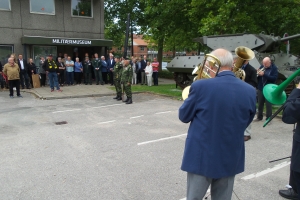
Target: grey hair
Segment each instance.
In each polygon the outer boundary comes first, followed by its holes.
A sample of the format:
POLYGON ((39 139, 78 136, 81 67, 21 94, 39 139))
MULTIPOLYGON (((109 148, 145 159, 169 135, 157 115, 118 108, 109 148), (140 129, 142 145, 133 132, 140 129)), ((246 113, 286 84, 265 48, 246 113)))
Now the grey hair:
POLYGON ((223 67, 233 67, 233 57, 232 53, 225 49, 217 49, 213 51, 209 54, 216 56, 219 60, 221 63, 221 67, 220 65, 221 69, 223 67))

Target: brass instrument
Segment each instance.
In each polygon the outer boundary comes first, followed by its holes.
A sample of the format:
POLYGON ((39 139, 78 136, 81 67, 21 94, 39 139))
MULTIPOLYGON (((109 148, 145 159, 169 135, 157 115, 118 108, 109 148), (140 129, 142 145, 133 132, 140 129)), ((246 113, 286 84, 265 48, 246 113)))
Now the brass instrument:
MULTIPOLYGON (((263 94, 267 101, 269 101, 271 104, 278 105, 284 104, 286 101, 287 96, 284 90, 288 87, 288 86, 296 77, 300 75, 300 69, 299 69, 296 71, 283 82, 279 85, 273 84, 268 84, 264 86, 263 90, 263 94)), ((278 113, 279 115, 280 111, 284 109, 284 106, 282 106, 270 117, 267 119, 263 126, 264 128, 278 113)))
POLYGON ((241 68, 246 60, 252 60, 255 56, 254 52, 250 49, 246 47, 242 46, 240 46, 235 49, 235 53, 237 56, 237 57, 234 64, 233 71, 235 73, 236 77, 242 79, 240 80, 245 80, 246 75, 244 70, 242 69, 241 68))
MULTIPOLYGON (((197 67, 193 70, 192 75, 197 74, 197 75, 194 79, 194 81, 202 79, 214 78, 217 74, 221 65, 221 63, 219 59, 213 55, 209 54, 206 54, 203 63, 198 65, 197 67)), ((242 46, 238 46, 235 50, 236 55, 238 56, 235 60, 235 65, 234 63, 233 72, 235 73, 236 77, 241 79, 244 80, 245 78, 245 72, 241 68, 245 61, 246 60, 250 60, 254 58, 255 56, 254 52, 250 49, 246 47, 242 46)), ((187 97, 188 98, 190 87, 191 86, 188 86, 183 90, 182 94, 182 98, 184 101, 187 97)))
POLYGON ((257 71, 257 78, 259 74, 259 73, 265 71, 265 67, 261 68, 261 69, 257 71))
MULTIPOLYGON (((204 60, 202 64, 200 64, 193 70, 192 75, 197 74, 197 75, 194 79, 194 81, 202 79, 214 78, 219 70, 220 65, 221 67, 221 63, 219 59, 213 55, 209 54, 206 54, 204 60)), ((188 98, 190 87, 191 86, 186 86, 188 87, 185 87, 182 93, 182 98, 184 101, 187 97, 188 98)))

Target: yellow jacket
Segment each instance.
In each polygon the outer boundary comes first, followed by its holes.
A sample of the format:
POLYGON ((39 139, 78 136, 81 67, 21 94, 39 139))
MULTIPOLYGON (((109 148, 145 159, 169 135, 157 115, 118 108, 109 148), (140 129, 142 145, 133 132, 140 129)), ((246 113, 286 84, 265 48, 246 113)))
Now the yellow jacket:
POLYGON ((20 74, 20 70, 19 67, 15 62, 13 66, 8 63, 6 64, 5 64, 3 69, 3 73, 7 76, 8 80, 15 80, 20 79, 19 72, 20 74))

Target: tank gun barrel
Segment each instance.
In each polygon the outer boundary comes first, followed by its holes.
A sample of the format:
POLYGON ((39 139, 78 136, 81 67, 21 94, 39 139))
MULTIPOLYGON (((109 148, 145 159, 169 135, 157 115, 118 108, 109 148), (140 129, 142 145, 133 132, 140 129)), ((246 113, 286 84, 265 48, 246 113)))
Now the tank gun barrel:
POLYGON ((291 39, 300 38, 300 34, 296 34, 294 35, 282 38, 279 40, 283 42, 284 41, 290 40, 291 39))

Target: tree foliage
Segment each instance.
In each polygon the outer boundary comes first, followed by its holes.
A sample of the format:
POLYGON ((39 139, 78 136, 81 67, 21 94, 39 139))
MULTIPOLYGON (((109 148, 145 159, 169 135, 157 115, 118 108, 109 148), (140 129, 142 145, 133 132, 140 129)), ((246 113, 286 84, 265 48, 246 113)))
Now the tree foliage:
MULTIPOLYGON (((273 34, 281 37, 286 33, 292 35, 300 32, 300 17, 299 12, 300 0, 267 0, 263 1, 257 0, 134 0, 109 0, 105 2, 105 20, 107 29, 105 33, 107 38, 114 40, 116 45, 122 45, 126 28, 126 23, 127 13, 131 13, 131 19, 134 25, 139 28, 136 32, 146 34, 150 44, 156 48, 162 55, 162 50, 183 51, 197 50, 198 44, 192 41, 193 38, 208 35, 213 35, 242 33, 246 32, 256 34, 263 32, 266 34, 273 34)), ((291 40, 291 52, 298 54, 300 51, 300 39, 291 40)))

